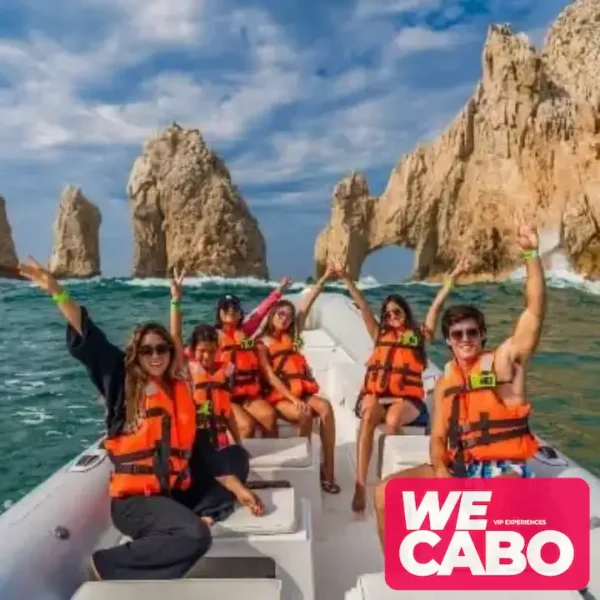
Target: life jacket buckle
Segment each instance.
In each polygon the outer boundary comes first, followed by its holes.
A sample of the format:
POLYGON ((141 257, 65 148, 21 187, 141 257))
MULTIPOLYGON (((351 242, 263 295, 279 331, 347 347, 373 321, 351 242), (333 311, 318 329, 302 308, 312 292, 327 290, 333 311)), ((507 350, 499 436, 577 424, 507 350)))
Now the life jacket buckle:
POLYGON ((293 347, 296 352, 300 351, 303 347, 303 341, 301 337, 297 336, 294 340, 293 343, 293 347))
POLYGON ((250 350, 254 348, 254 340, 251 338, 246 338, 242 340, 240 344, 240 348, 243 350, 250 350))
POLYGON ((474 374, 469 377, 469 390, 485 389, 494 388, 497 386, 497 378, 494 372, 484 373, 474 374))
POLYGON ((406 346, 416 347, 419 346, 419 339, 417 335, 413 332, 405 332, 402 336, 402 344, 406 346))

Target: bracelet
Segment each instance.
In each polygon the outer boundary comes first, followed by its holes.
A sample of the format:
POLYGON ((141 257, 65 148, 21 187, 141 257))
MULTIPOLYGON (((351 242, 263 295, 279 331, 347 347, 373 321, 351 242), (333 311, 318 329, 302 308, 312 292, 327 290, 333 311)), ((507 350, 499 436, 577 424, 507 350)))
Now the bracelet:
POLYGON ((180 310, 181 306, 180 300, 172 299, 171 300, 171 307, 178 311, 180 310))
POLYGON ((52 295, 52 299, 55 304, 58 305, 70 299, 69 293, 65 290, 61 290, 59 293, 52 295))
POLYGON ((444 290, 446 291, 450 291, 452 290, 454 286, 454 282, 449 278, 447 277, 444 282, 443 287, 444 290))
POLYGON ((539 257, 539 253, 537 249, 531 249, 533 250, 524 251, 522 256, 525 261, 527 261, 535 259, 539 257))

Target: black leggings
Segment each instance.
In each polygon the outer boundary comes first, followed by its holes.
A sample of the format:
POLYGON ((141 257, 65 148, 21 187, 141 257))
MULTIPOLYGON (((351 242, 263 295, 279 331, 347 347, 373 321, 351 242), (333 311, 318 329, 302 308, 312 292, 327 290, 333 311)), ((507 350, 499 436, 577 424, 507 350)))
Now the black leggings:
POLYGON ((111 514, 114 525, 121 533, 132 538, 130 542, 111 548, 97 551, 93 556, 94 566, 101 579, 176 579, 182 577, 210 548, 212 539, 209 527, 198 516, 210 516, 216 520, 223 520, 233 512, 236 498, 213 478, 225 475, 236 475, 242 482, 246 481, 249 469, 247 452, 240 446, 231 446, 219 451, 205 453, 201 458, 195 457, 192 467, 192 486, 184 492, 176 490, 171 497, 157 495, 148 497, 139 495, 111 500, 111 514), (200 471, 196 470, 200 466, 205 467, 200 471))

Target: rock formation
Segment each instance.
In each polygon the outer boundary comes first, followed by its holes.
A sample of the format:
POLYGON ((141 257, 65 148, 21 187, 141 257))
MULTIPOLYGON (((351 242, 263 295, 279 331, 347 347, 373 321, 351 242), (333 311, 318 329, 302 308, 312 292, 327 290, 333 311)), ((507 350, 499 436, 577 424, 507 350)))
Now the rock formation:
POLYGON ((563 11, 549 32, 543 52, 538 54, 524 34, 514 35, 508 26, 490 26, 482 57, 483 76, 472 97, 444 134, 434 143, 418 147, 400 158, 381 197, 370 197, 365 179, 356 173, 346 178, 335 188, 330 222, 318 237, 315 250, 318 275, 330 256, 344 262, 355 279, 368 253, 387 245, 403 245, 415 250, 414 278, 437 278, 463 254, 470 255, 475 279, 495 279, 505 276, 519 261, 513 233, 516 212, 541 228, 562 228, 564 250, 578 271, 588 276, 600 276, 600 34, 600 3, 596 0, 578 0, 563 11))
POLYGON ((0 277, 16 278, 17 273, 12 271, 17 268, 18 260, 12 235, 12 231, 8 220, 4 198, 0 196, 0 277))
POLYGON ((100 209, 84 197, 80 189, 72 186, 67 186, 61 195, 58 212, 53 228, 54 237, 53 242, 53 250, 49 265, 49 269, 56 277, 84 279, 100 275, 99 230, 102 221, 100 209))
POLYGON ((218 275, 227 277, 250 276, 268 279, 265 241, 256 221, 236 186, 232 182, 228 169, 220 158, 207 147, 199 131, 182 128, 175 123, 144 145, 143 153, 134 163, 126 189, 132 205, 135 250, 133 275, 137 277, 166 277, 174 265, 184 265, 188 274, 218 275))

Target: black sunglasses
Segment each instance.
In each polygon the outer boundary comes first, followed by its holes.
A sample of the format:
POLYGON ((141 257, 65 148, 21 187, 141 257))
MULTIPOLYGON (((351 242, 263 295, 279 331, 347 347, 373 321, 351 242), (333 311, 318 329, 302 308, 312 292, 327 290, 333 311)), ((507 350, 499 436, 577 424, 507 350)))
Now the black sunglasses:
POLYGON ((462 341, 463 339, 470 340, 477 339, 482 334, 478 328, 471 327, 473 328, 457 329, 453 330, 449 332, 450 338, 455 341, 462 341))
POLYGON ((149 357, 155 354, 158 356, 163 356, 171 351, 171 346, 166 343, 159 343, 161 344, 153 345, 147 344, 140 346, 138 352, 140 356, 149 357))

